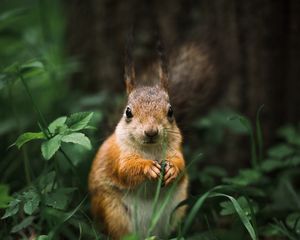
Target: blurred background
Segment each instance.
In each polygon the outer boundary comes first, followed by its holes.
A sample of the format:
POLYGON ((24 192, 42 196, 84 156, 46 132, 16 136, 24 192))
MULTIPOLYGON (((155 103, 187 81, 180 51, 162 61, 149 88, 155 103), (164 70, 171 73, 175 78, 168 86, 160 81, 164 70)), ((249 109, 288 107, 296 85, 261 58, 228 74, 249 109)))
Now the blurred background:
MULTIPOLYGON (((5 239, 87 239, 102 239, 101 232, 97 233, 89 214, 89 204, 87 198, 87 177, 94 154, 105 138, 112 132, 122 113, 126 98, 123 77, 124 46, 131 27, 135 26, 135 60, 141 66, 153 57, 153 45, 158 24, 161 36, 168 53, 190 41, 202 47, 214 67, 216 84, 208 101, 203 104, 193 104, 189 118, 179 118, 178 123, 184 134, 184 149, 187 162, 194 164, 189 170, 191 182, 189 203, 192 207, 197 198, 213 187, 225 184, 239 191, 230 191, 244 209, 252 209, 251 222, 260 239, 300 239, 300 191, 299 187, 300 143, 300 67, 300 2, 296 0, 257 0, 247 1, 229 0, 209 1, 201 0, 129 1, 105 0, 1 0, 0 5, 0 169, 0 210, 2 214, 0 234, 5 239), (19 149, 12 145, 20 135, 26 132, 40 132, 54 120, 62 116, 68 116, 78 112, 94 112, 89 124, 96 129, 81 129, 90 140, 92 147, 90 151, 80 145, 64 143, 58 146, 59 150, 49 161, 41 151, 42 140, 28 143, 19 149)), ((227 199, 212 199, 205 205, 189 230, 186 239, 252 239, 227 199)))

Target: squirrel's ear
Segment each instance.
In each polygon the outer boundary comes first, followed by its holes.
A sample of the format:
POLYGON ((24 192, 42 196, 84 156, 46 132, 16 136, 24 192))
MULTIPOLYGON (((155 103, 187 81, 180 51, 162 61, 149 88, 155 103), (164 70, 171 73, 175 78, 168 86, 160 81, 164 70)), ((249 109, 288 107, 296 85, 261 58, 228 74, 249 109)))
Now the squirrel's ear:
POLYGON ((160 64, 159 71, 160 84, 161 88, 163 88, 165 90, 169 89, 168 88, 168 73, 165 68, 161 65, 160 64))
POLYGON ((125 45, 124 63, 125 67, 124 68, 124 76, 126 85, 127 93, 128 94, 132 91, 135 86, 135 71, 132 53, 133 39, 133 27, 127 37, 126 46, 125 45))
POLYGON ((161 41, 159 39, 157 42, 157 50, 159 57, 159 73, 160 85, 163 89, 167 91, 168 87, 168 62, 165 54, 165 50, 163 45, 161 41))
POLYGON ((133 63, 129 64, 129 65, 125 63, 124 75, 126 86, 127 94, 131 94, 129 93, 134 89, 135 85, 135 72, 134 65, 133 63))

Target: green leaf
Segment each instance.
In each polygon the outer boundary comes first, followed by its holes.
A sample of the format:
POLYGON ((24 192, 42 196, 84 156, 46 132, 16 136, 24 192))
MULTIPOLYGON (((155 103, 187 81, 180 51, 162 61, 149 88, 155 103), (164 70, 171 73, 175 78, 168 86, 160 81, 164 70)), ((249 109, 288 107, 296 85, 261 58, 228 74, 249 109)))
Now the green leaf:
POLYGON ((182 232, 180 233, 179 238, 180 238, 185 235, 192 224, 198 212, 203 205, 205 201, 209 198, 210 194, 211 194, 217 189, 221 189, 219 188, 221 187, 217 186, 204 193, 201 197, 199 197, 195 203, 191 208, 191 209, 187 215, 185 220, 183 226, 182 232))
MULTIPOLYGON (((145 239, 146 240, 159 240, 159 238, 155 236, 152 236, 145 239)), ((131 237, 132 240, 135 239, 140 239, 138 238, 134 238, 132 239, 131 237)))
POLYGON ((39 186, 42 191, 43 195, 45 193, 51 192, 53 189, 53 188, 55 185, 54 181, 55 179, 56 174, 55 171, 52 171, 44 175, 42 175, 39 181, 39 186))
POLYGON ((24 199, 24 208, 23 208, 25 213, 29 215, 32 215, 38 208, 40 201, 40 196, 33 190, 31 190, 23 193, 24 199))
POLYGON ((217 110, 213 110, 206 116, 202 117, 194 123, 195 128, 206 129, 218 128, 220 130, 219 131, 226 128, 237 134, 243 134, 247 133, 247 129, 238 121, 231 121, 237 117, 231 117, 237 114, 236 113, 230 110, 226 109, 215 109, 217 110))
POLYGON ((296 213, 289 214, 286 220, 286 222, 287 226, 291 229, 294 229, 298 235, 299 233, 300 235, 300 213, 298 212, 294 212, 296 213))
POLYGON ((37 240, 50 240, 50 238, 46 235, 41 235, 37 237, 37 240))
POLYGON ((64 138, 60 139, 64 142, 68 143, 72 143, 81 145, 86 148, 90 150, 92 148, 90 140, 82 133, 72 133, 70 134, 62 137, 64 138))
MULTIPOLYGON (((137 235, 131 234, 132 235, 128 235, 122 238, 122 240, 139 240, 139 237, 137 235)), ((152 238, 148 238, 144 240, 150 239, 152 238)))
POLYGON ((286 164, 289 166, 298 166, 300 163, 300 156, 293 156, 292 158, 287 160, 286 164))
POLYGON ((288 143, 293 144, 300 146, 300 135, 297 131, 295 127, 291 125, 287 125, 279 129, 277 133, 278 133, 278 135, 284 138, 288 143))
POLYGON ((209 197, 225 197, 229 199, 233 205, 234 208, 236 212, 239 216, 243 224, 249 233, 252 239, 253 240, 257 240, 256 232, 249 219, 250 214, 250 210, 249 212, 244 211, 240 204, 239 203, 236 199, 226 194, 218 193, 214 193, 209 197))
POLYGON ((78 131, 83 129, 86 127, 93 116, 93 112, 78 112, 80 113, 75 113, 70 116, 67 120, 66 123, 71 130, 74 131, 78 131))
POLYGON ((12 199, 11 195, 10 197, 9 194, 9 189, 7 185, 0 184, 0 209, 3 208, 7 208, 9 205, 9 203, 12 199))
POLYGON ((36 240, 50 240, 50 238, 46 235, 41 235, 37 237, 36 240))
POLYGON ((41 76, 42 73, 44 73, 44 66, 40 61, 32 60, 21 65, 20 68, 18 68, 20 74, 27 79, 30 79, 37 76, 41 76))
POLYGON ((224 182, 237 185, 244 186, 245 186, 259 182, 261 180, 262 176, 261 172, 258 171, 253 169, 242 169, 244 170, 240 170, 238 175, 234 177, 230 178, 224 178, 223 181, 224 182))
POLYGON ((37 68, 44 69, 44 66, 42 62, 38 61, 31 61, 27 63, 21 65, 21 70, 26 69, 37 68))
POLYGON ((44 158, 44 159, 48 160, 53 157, 53 155, 57 152, 61 145, 61 141, 62 137, 61 135, 56 135, 56 136, 47 141, 44 142, 41 147, 42 154, 44 158))
MULTIPOLYGON (((236 213, 236 210, 234 206, 231 201, 224 201, 220 203, 220 205, 222 208, 220 214, 224 216, 226 215, 230 215, 236 213)), ((244 197, 239 197, 237 200, 237 201, 242 209, 243 209, 244 213, 249 217, 250 217, 251 210, 248 203, 246 198, 244 197)), ((254 212, 257 212, 257 205, 252 202, 252 204, 251 202, 254 212)))
POLYGON ((270 150, 269 148, 268 154, 270 157, 275 158, 281 159, 293 154, 294 153, 294 149, 286 144, 280 144, 273 147, 270 150))
POLYGON ((5 213, 2 217, 1 219, 4 219, 12 216, 16 214, 19 210, 19 203, 22 202, 18 199, 13 199, 9 204, 8 208, 7 208, 5 213))
POLYGON ((45 139, 45 137, 43 133, 41 132, 27 132, 19 136, 14 144, 20 149, 24 144, 32 140, 41 139, 45 139))
POLYGON ((26 228, 31 225, 34 219, 34 217, 32 216, 28 216, 30 217, 25 218, 22 222, 12 228, 11 233, 15 233, 21 231, 21 230, 26 228))
POLYGON ((46 205, 52 207, 56 209, 62 210, 66 209, 67 205, 71 199, 70 194, 74 192, 75 188, 60 188, 56 190, 55 190, 47 195, 46 201, 46 205))
POLYGON ((57 119, 50 123, 48 127, 49 131, 53 134, 57 133, 56 129, 57 130, 59 128, 64 126, 67 119, 67 117, 63 116, 58 118, 57 119))
POLYGON ((260 233, 262 236, 269 237, 274 236, 272 237, 280 236, 281 234, 281 233, 277 228, 272 225, 267 225, 263 227, 260 227, 260 233))
POLYGON ((264 160, 261 165, 261 169, 264 171, 268 172, 278 169, 285 167, 285 165, 283 161, 276 159, 266 159, 268 160, 264 160))
POLYGON ((85 127, 84 128, 84 129, 93 130, 97 130, 97 128, 92 126, 87 126, 85 127))
POLYGON ((0 18, 0 28, 1 30, 11 24, 15 21, 19 19, 19 17, 20 17, 26 13, 27 9, 23 8, 17 8, 19 9, 15 9, 1 13, 0 18))
MULTIPOLYGON (((226 186, 216 186, 201 196, 192 207, 187 216, 180 234, 179 237, 180 238, 186 234, 193 221, 196 216, 196 215, 204 203, 208 198, 221 197, 225 197, 229 199, 232 203, 234 207, 235 211, 236 211, 245 227, 249 233, 252 239, 253 240, 257 240, 256 232, 249 219, 245 213, 236 199, 228 195, 221 193, 215 193, 215 191, 224 190, 226 189, 226 186)), ((252 216, 252 212, 251 210, 251 214, 252 216)))

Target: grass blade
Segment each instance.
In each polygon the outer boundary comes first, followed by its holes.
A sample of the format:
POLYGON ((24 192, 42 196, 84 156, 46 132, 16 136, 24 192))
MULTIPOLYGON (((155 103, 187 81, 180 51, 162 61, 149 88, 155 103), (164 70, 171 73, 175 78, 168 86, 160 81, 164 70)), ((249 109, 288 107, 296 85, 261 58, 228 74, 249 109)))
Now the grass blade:
POLYGON ((256 240, 258 239, 256 233, 256 232, 247 216, 248 214, 244 212, 244 211, 241 207, 237 200, 231 196, 227 195, 228 194, 218 193, 214 193, 209 197, 225 197, 229 199, 232 203, 236 211, 245 227, 250 235, 252 240, 256 240))

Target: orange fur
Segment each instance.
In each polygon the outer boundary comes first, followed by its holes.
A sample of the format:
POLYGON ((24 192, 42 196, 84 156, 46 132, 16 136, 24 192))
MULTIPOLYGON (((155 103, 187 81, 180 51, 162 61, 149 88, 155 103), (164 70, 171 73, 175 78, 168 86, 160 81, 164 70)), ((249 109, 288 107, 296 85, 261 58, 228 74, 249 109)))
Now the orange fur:
MULTIPOLYGON (((154 190, 162 170, 161 167, 162 158, 166 158, 166 164, 164 180, 165 185, 162 189, 162 194, 168 190, 170 185, 180 176, 172 197, 162 216, 157 228, 154 229, 154 233, 160 237, 166 237, 170 230, 168 227, 170 215, 178 203, 186 199, 187 195, 188 180, 185 171, 185 164, 181 149, 182 137, 174 119, 167 118, 167 114, 169 107, 169 101, 167 93, 158 86, 135 89, 130 93, 128 103, 133 113, 133 117, 129 119, 124 115, 120 121, 115 131, 102 145, 99 149, 93 162, 89 177, 89 189, 91 197, 91 210, 97 221, 102 222, 105 232, 113 239, 120 239, 124 236, 136 230, 133 221, 133 205, 138 201, 138 216, 140 220, 138 229, 141 229, 141 238, 145 236, 152 212, 152 206, 148 204, 153 202, 154 194, 154 190), (146 140, 149 140, 145 134, 148 129, 157 129, 158 133, 154 141, 149 144, 146 140), (146 184, 147 186, 145 196, 138 196, 139 189, 146 184), (166 144, 162 144, 165 140, 166 144)), ((171 225, 174 227, 180 220, 184 216, 185 208, 180 208, 174 214, 171 225)))
MULTIPOLYGON (((91 195, 91 210, 96 219, 104 224, 104 229, 107 234, 114 239, 121 239, 122 236, 129 234, 132 227, 128 218, 126 210, 122 201, 122 191, 124 190, 133 188, 140 184, 148 179, 155 179, 159 177, 158 175, 154 178, 148 174, 149 169, 153 166, 153 161, 148 159, 144 159, 135 154, 122 156, 120 149, 116 141, 115 133, 106 140, 99 150, 93 162, 89 178, 89 188, 91 195)), ((184 170, 184 161, 181 153, 178 151, 176 155, 167 156, 167 161, 171 162, 176 169, 172 177, 175 177, 171 180, 174 181, 180 172, 184 170)), ((184 216, 185 208, 182 208, 177 210, 176 222, 184 216)), ((187 185, 186 180, 186 175, 180 180, 180 184, 187 185)), ((182 199, 186 199, 186 193, 182 198, 182 199)), ((166 171, 167 176, 168 171, 166 171)))

